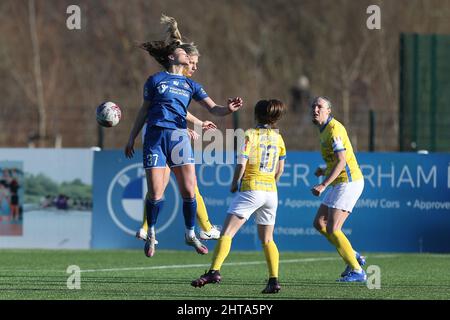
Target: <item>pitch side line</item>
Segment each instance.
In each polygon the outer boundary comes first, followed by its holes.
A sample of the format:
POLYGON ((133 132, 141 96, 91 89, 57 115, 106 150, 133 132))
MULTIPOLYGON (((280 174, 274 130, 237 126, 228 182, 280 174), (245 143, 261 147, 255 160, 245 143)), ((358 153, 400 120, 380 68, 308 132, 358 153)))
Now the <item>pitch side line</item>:
MULTIPOLYGON (((102 272, 125 271, 137 271, 148 270, 171 269, 196 268, 199 267, 208 267, 210 264, 188 264, 186 265, 165 265, 159 266, 137 267, 112 268, 98 269, 81 269, 80 272, 102 272)), ((329 257, 324 257, 322 258, 308 258, 298 259, 284 260, 280 260, 279 263, 287 263, 308 262, 323 261, 334 260, 338 260, 341 258, 329 257)), ((266 261, 248 261, 246 262, 236 262, 224 263, 224 265, 231 266, 238 266, 266 264, 266 261)), ((38 272, 42 271, 47 272, 61 272, 61 270, 34 270, 30 269, 26 270, 21 269, 17 270, 9 269, 0 270, 0 272, 38 272)))
MULTIPOLYGON (((187 265, 167 265, 159 266, 137 267, 114 268, 96 269, 90 269, 80 270, 80 272, 90 273, 95 272, 103 272, 126 271, 137 271, 148 270, 171 269, 196 268, 199 267, 209 267, 209 264, 191 264, 187 265)), ((323 257, 319 258, 310 258, 294 259, 280 260, 279 263, 302 263, 324 261, 328 261, 341 260, 341 257, 323 257)), ((52 270, 30 269, 26 270, 22 269, 0 269, 0 272, 23 272, 27 273, 44 272, 62 272, 66 273, 66 271, 58 270, 52 270)), ((224 263, 224 265, 229 266, 240 266, 253 265, 266 264, 266 261, 248 261, 246 262, 232 262, 224 263)), ((383 255, 379 255, 369 256, 372 258, 394 258, 399 256, 397 255, 390 255, 387 254, 383 255)))
MULTIPOLYGON (((160 266, 138 267, 119 268, 99 269, 90 269, 80 270, 80 272, 101 272, 124 271, 135 271, 148 270, 171 269, 196 268, 199 267, 209 267, 209 264, 190 264, 186 265, 168 265, 160 266)), ((326 261, 341 260, 341 257, 325 257, 321 258, 310 258, 296 259, 280 260, 279 263, 292 263, 309 262, 326 261)), ((266 264, 266 261, 249 261, 247 262, 236 262, 224 263, 224 265, 229 266, 240 266, 253 265, 266 264)), ((370 257, 377 258, 389 258, 398 257, 395 255, 377 255, 370 257)))

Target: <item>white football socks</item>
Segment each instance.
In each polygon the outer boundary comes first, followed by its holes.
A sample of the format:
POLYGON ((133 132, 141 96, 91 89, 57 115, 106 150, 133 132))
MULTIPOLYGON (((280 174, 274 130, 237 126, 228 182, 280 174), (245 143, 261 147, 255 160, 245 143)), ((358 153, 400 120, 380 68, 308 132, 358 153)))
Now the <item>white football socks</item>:
POLYGON ((187 229, 186 227, 185 231, 186 237, 190 239, 191 238, 192 238, 196 237, 195 232, 193 228, 191 229, 187 229))

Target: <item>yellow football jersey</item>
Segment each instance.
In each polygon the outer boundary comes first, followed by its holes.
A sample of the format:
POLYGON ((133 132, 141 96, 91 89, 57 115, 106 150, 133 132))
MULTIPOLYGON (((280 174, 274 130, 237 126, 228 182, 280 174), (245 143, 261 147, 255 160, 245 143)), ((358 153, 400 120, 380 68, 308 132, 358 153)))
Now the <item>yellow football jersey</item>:
POLYGON ((358 164, 345 128, 341 123, 334 118, 330 117, 328 121, 320 129, 320 134, 321 154, 327 166, 325 174, 327 176, 329 175, 336 162, 337 158, 334 153, 345 150, 346 166, 336 179, 330 184, 333 185, 344 182, 349 182, 363 179, 363 176, 358 164))
POLYGON ((248 159, 244 174, 241 182, 240 191, 258 190, 263 191, 277 191, 275 176, 279 161, 286 158, 286 148, 282 137, 277 130, 263 127, 256 128, 245 131, 245 142, 242 148, 240 156, 248 159))

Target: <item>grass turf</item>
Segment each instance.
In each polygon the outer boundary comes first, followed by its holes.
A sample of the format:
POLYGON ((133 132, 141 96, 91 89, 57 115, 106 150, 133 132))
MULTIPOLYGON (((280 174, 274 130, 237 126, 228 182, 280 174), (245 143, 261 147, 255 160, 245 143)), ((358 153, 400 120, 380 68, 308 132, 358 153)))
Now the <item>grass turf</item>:
POLYGON ((202 256, 190 251, 158 251, 152 259, 146 258, 141 250, 0 250, 0 299, 92 299, 113 300, 117 299, 184 300, 191 299, 225 300, 328 299, 450 299, 450 255, 428 254, 383 254, 375 253, 367 254, 367 265, 378 265, 381 271, 381 289, 368 289, 364 283, 339 283, 335 281, 344 268, 343 262, 336 253, 310 252, 306 253, 288 252, 280 252, 280 280, 282 287, 280 293, 273 295, 264 295, 259 292, 264 288, 268 276, 263 252, 231 252, 221 271, 223 281, 219 284, 210 284, 202 288, 191 287, 189 282, 202 274, 209 266, 212 253, 202 256), (67 289, 67 280, 70 275, 66 271, 69 265, 78 265, 81 269, 81 290, 71 290, 67 289))

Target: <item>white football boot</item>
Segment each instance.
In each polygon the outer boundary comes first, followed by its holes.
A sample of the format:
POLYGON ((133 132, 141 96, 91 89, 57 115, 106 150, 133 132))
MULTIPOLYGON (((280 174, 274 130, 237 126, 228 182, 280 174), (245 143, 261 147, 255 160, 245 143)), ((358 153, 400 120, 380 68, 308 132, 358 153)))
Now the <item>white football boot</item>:
POLYGON ((200 239, 203 240, 218 240, 220 237, 221 232, 218 226, 213 225, 211 229, 209 231, 205 231, 201 230, 199 233, 200 239))
MULTIPOLYGON (((136 235, 136 238, 145 241, 143 242, 147 241, 147 236, 148 238, 147 232, 144 230, 146 229, 140 228, 138 232, 137 230, 135 237, 136 235)), ((155 244, 158 244, 158 242, 155 238, 155 244)))

